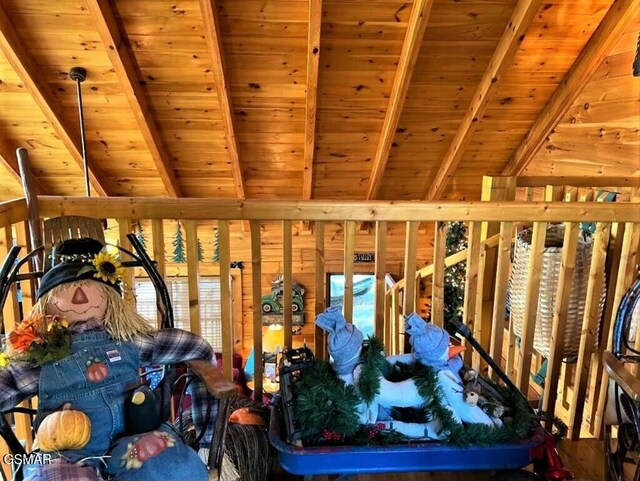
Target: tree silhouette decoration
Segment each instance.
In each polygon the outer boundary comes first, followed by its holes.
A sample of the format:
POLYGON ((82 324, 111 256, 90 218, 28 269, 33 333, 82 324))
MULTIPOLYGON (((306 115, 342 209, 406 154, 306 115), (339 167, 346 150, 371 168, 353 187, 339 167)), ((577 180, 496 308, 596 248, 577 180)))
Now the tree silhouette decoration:
MULTIPOLYGON (((466 272, 466 260, 445 269, 444 298, 444 310, 445 324, 454 319, 462 322, 466 272)), ((446 249, 446 256, 449 256, 467 248, 468 243, 467 238, 467 228, 463 222, 450 222, 447 224, 446 249)))
POLYGON ((172 262, 177 263, 185 263, 186 261, 185 248, 184 239, 180 222, 177 220, 177 229, 172 242, 173 248, 172 262))

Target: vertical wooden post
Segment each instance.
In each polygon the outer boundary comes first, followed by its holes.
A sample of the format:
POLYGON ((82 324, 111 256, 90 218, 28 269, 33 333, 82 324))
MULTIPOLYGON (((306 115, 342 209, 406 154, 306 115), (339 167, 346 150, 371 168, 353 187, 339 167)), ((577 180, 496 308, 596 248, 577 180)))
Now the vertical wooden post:
MULTIPOLYGON (((124 298, 127 303, 134 304, 135 300, 134 291, 135 293, 135 274, 134 269, 125 269, 124 276, 125 289, 124 290, 124 298)), ((118 219, 119 242, 121 247, 128 250, 131 250, 131 245, 126 236, 132 232, 132 224, 131 219, 118 219)), ((129 255, 123 252, 120 252, 120 257, 122 261, 127 261, 132 260, 129 255)))
POLYGON ((599 318, 599 306, 604 280, 604 266, 611 225, 607 223, 597 223, 593 246, 585 306, 576 371, 574 381, 574 394, 570 409, 569 428, 569 437, 573 440, 579 439, 580 435, 586 390, 589 377, 589 369, 596 339, 596 334, 599 318))
MULTIPOLYGON (((315 241, 315 316, 317 316, 326 310, 326 302, 325 298, 326 294, 325 287, 326 274, 325 269, 325 257, 324 238, 325 226, 324 222, 315 222, 315 232, 316 236, 315 241)), ((322 360, 327 359, 326 344, 326 338, 325 331, 315 325, 315 353, 317 358, 322 360)))
MULTIPOLYGON (((416 289, 420 289, 416 284, 417 256, 419 222, 414 221, 406 222, 405 250, 404 265, 404 277, 405 283, 404 287, 403 308, 402 314, 406 316, 416 311, 416 289)), ((404 336, 404 351, 407 352, 409 348, 408 340, 408 336, 404 336)), ((401 322, 402 326, 402 332, 404 332, 404 318, 401 322)), ((400 343, 400 349, 402 349, 402 343, 400 343)))
POLYGON ((444 327, 444 282, 446 244, 447 228, 447 224, 443 222, 436 222, 434 234, 433 276, 432 283, 432 295, 431 320, 436 326, 444 327))
MULTIPOLYGON (((476 222, 470 222, 468 229, 468 238, 467 259, 465 285, 465 290, 463 304, 463 323, 468 326, 471 331, 475 333, 475 325, 477 314, 478 273, 480 257, 480 248, 481 224, 476 222)), ((466 364, 471 364, 474 356, 472 350, 468 349, 464 352, 464 359, 466 364)))
MULTIPOLYGON (((609 289, 609 293, 608 298, 612 296, 611 309, 605 309, 605 316, 609 316, 609 330, 603 332, 602 340, 601 342, 603 349, 610 350, 612 346, 612 331, 619 306, 622 298, 631 284, 635 269, 638 246, 638 242, 640 238, 640 224, 626 223, 622 240, 621 255, 614 290, 609 289)), ((606 405, 606 401, 608 386, 608 375, 605 370, 601 372, 600 390, 598 398, 594 427, 594 435, 597 439, 602 437, 602 428, 603 416, 606 405)), ((636 336, 636 341, 640 337, 639 332, 636 336)))
POLYGON ((292 305, 292 285, 293 281, 292 276, 292 225, 290 220, 282 220, 283 247, 283 300, 284 322, 284 345, 289 348, 293 348, 292 341, 292 314, 293 310, 292 305))
MULTIPOLYGON (((543 399, 543 410, 546 414, 546 429, 551 429, 556 409, 556 402, 558 394, 558 385, 562 362, 562 354, 564 350, 566 328, 576 257, 580 224, 568 222, 565 226, 563 242, 562 257, 554 308, 550 346, 550 352, 548 360, 543 399)), ((575 192, 566 194, 565 199, 568 203, 575 201, 575 192)))
MULTIPOLYGON (((12 331, 20 320, 19 315, 19 307, 17 297, 16 287, 14 283, 11 287, 6 300, 2 313, 2 326, 5 333, 12 331)), ((13 245, 14 244, 11 226, 0 227, 0 259, 5 259, 13 245)))
MULTIPOLYGON (((484 243, 488 238, 498 234, 500 230, 500 224, 496 222, 483 222, 480 239, 482 244, 480 262, 478 274, 479 276, 477 296, 477 313, 474 326, 478 329, 476 338, 486 350, 490 349, 493 328, 497 327, 491 323, 494 304, 494 297, 497 277, 496 273, 498 252, 496 247, 486 247, 484 243)), ((514 201, 516 196, 516 177, 496 177, 484 176, 482 182, 481 201, 514 201)), ((481 362, 477 367, 483 371, 489 368, 477 355, 475 363, 481 362)), ((501 353, 498 353, 498 361, 501 357, 501 353)), ((499 332, 501 338, 503 333, 499 332)))
POLYGON ((224 374, 229 380, 233 379, 232 369, 233 365, 234 341, 233 325, 231 315, 231 286, 230 263, 230 251, 229 220, 220 220, 218 223, 218 237, 220 276, 221 316, 222 330, 222 361, 224 374))
MULTIPOLYGON (((156 268, 159 274, 164 280, 166 277, 166 262, 165 253, 164 234, 163 219, 154 219, 152 222, 152 239, 154 260, 156 263, 156 268)), ((162 321, 160 312, 158 312, 157 324, 160 329, 162 321)))
POLYGON ((597 429, 595 425, 599 400, 601 379, 604 370, 603 361, 603 355, 608 345, 608 336, 613 325, 612 314, 613 304, 615 299, 615 288, 619 270, 625 268, 621 262, 622 254, 622 247, 626 225, 622 223, 612 223, 608 245, 608 251, 606 255, 606 261, 603 267, 605 271, 606 292, 614 294, 606 296, 599 334, 600 341, 591 360, 591 365, 588 383, 586 413, 585 418, 589 427, 590 433, 594 434, 597 429))
POLYGON ((383 341, 385 348, 386 346, 390 353, 392 350, 391 332, 391 328, 393 316, 391 315, 392 301, 392 291, 387 291, 385 298, 385 311, 384 328, 383 332, 384 334, 383 341))
MULTIPOLYGON (((506 311, 506 301, 509 277, 510 265, 511 243, 513 232, 513 223, 509 222, 502 222, 500 225, 499 240, 496 267, 496 276, 492 317, 492 323, 490 347, 490 355, 499 364, 501 364, 504 333, 504 326, 506 311)), ((489 367, 489 374, 492 379, 497 382, 498 378, 497 374, 489 367)))
POLYGON ((254 396, 256 400, 262 400, 263 382, 262 353, 262 296, 261 273, 261 241, 260 222, 256 220, 250 221, 251 239, 252 291, 253 315, 253 337, 254 359, 254 396))
POLYGON ((399 296, 398 289, 393 289, 391 296, 390 330, 390 344, 391 354, 394 355, 399 353, 400 338, 399 329, 400 318, 399 313, 399 296))
POLYGON ((385 278, 386 276, 386 257, 387 235, 387 222, 375 222, 375 277, 376 281, 375 298, 375 325, 374 334, 380 339, 384 339, 385 296, 386 288, 385 278))
MULTIPOLYGON (((35 249, 43 244, 42 233, 42 227, 40 219, 37 196, 37 186, 31 170, 28 152, 25 148, 18 148, 16 152, 22 185, 29 214, 28 222, 29 228, 31 249, 35 249)), ((44 253, 34 257, 34 270, 43 269, 44 264, 44 260, 43 256, 48 254, 44 253)))
POLYGON ((524 307, 522 333, 520 349, 521 356, 518 367, 516 385, 526 396, 528 392, 532 357, 533 351, 533 342, 537 312, 543 255, 545 244, 547 223, 536 222, 533 226, 530 257, 527 281, 527 288, 524 307))
MULTIPOLYGON (((33 440, 31 425, 31 420, 28 415, 17 413, 15 416, 15 424, 16 434, 20 440, 24 440, 26 452, 31 452, 33 440)), ((22 301, 23 317, 27 317, 35 302, 35 290, 33 282, 29 281, 22 281, 20 286, 22 295, 22 301)), ((29 234, 29 225, 25 222, 21 222, 16 225, 16 244, 22 247, 22 252, 29 252, 30 237, 29 234)), ((20 273, 28 273, 31 266, 27 263, 20 268, 20 273)), ((19 407, 30 407, 30 400, 19 403, 19 407)))
POLYGON ((184 221, 185 228, 188 278, 189 311, 190 317, 190 331, 195 334, 201 335, 201 325, 199 299, 199 283, 198 248, 197 225, 196 221, 191 220, 184 221))
POLYGON ((353 317, 353 270, 355 245, 356 223, 353 221, 346 221, 344 224, 344 295, 343 299, 344 313, 344 317, 348 323, 352 323, 353 317))

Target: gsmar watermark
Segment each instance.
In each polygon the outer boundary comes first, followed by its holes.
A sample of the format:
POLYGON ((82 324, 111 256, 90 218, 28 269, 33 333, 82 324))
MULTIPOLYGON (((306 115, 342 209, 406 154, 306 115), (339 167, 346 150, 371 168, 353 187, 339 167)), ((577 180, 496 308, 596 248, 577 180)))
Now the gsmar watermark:
POLYGON ((28 464, 50 464, 52 461, 52 455, 45 453, 31 453, 29 454, 5 454, 2 458, 2 460, 5 464, 10 465, 19 464, 17 465, 28 464))

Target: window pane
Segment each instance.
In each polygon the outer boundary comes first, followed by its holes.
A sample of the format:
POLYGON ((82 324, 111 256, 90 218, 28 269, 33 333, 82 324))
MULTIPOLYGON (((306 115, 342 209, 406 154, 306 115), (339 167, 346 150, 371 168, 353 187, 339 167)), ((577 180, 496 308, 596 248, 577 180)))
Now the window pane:
MULTIPOLYGON (((220 296, 220 282, 218 277, 205 277, 200 279, 199 290, 199 297, 201 324, 201 334, 212 346, 218 352, 222 350, 220 296)), ((171 300, 174 314, 174 326, 178 328, 190 331, 188 288, 188 282, 186 278, 176 278, 167 281, 167 286, 171 300)), ((138 312, 155 323, 157 317, 155 288, 149 279, 136 279, 136 303, 138 312)))
MULTIPOLYGON (((365 337, 374 334, 375 310, 375 276, 367 274, 355 274, 353 277, 353 288, 354 292, 353 307, 353 324, 361 330, 365 337)), ((329 306, 343 306, 344 284, 344 275, 340 274, 331 274, 329 278, 329 306)))

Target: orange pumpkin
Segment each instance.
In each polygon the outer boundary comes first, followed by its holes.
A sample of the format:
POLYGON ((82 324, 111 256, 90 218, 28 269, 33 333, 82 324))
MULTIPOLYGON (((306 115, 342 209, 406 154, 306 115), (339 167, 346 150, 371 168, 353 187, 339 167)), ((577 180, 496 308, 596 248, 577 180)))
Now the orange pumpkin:
POLYGON ((37 437, 38 443, 41 450, 47 452, 54 452, 69 449, 81 449, 87 445, 91 436, 91 423, 87 415, 79 411, 73 410, 66 404, 63 410, 52 413, 45 417, 38 428, 37 437))

